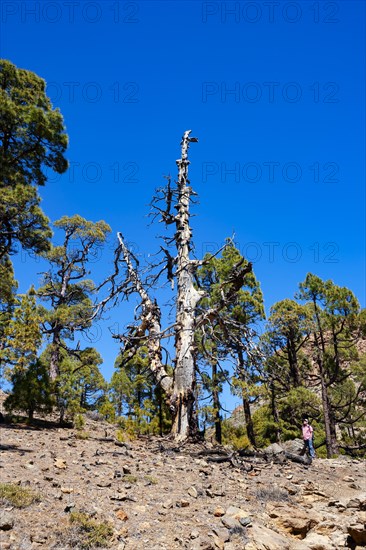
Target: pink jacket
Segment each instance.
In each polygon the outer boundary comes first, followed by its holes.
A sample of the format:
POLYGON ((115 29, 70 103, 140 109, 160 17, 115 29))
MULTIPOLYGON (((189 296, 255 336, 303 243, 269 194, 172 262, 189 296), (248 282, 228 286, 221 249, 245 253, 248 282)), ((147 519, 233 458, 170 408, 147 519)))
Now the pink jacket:
POLYGON ((303 439, 306 441, 312 439, 313 430, 312 426, 308 425, 303 425, 302 428, 303 439))

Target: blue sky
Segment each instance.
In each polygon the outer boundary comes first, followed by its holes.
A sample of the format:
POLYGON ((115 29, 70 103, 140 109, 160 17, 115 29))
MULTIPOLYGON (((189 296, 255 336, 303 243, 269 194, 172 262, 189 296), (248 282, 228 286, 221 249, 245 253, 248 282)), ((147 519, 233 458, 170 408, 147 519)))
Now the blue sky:
MULTIPOLYGON (((94 278, 100 281, 111 268, 111 252, 116 231, 121 231, 139 254, 156 252, 161 227, 148 225, 148 204, 155 188, 162 184, 165 173, 175 175, 181 135, 188 128, 200 140, 190 148, 190 180, 200 199, 192 219, 197 257, 213 249, 234 233, 240 251, 252 260, 263 290, 267 312, 274 302, 292 296, 308 271, 352 289, 365 308, 365 88, 365 5, 364 1, 227 2, 157 1, 151 0, 131 2, 45 1, 4 1, 1 8, 2 34, 0 55, 46 79, 49 95, 64 117, 70 141, 67 155, 72 168, 61 177, 50 174, 50 180, 41 192, 44 210, 52 220, 77 213, 93 221, 104 219, 113 227, 112 240, 93 265, 94 278)), ((122 326, 130 320, 130 309, 123 304, 99 330, 96 345, 106 360, 102 370, 109 379, 117 349, 106 326, 117 322, 122 326)), ((36 281, 41 264, 24 255, 15 262, 21 291, 36 281)))

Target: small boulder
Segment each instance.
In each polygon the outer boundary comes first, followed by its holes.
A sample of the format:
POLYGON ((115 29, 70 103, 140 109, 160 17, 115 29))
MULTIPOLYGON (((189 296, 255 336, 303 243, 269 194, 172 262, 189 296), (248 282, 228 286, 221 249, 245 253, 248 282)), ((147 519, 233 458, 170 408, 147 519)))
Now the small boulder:
POLYGON ((366 546, 366 529, 364 524, 358 523, 360 524, 354 524, 349 526, 348 529, 348 533, 352 539, 352 541, 358 545, 362 546, 366 546))
POLYGON ((234 518, 235 517, 224 515, 221 519, 222 523, 226 528, 231 529, 235 529, 240 528, 240 524, 239 521, 234 518))
POLYGON ((304 541, 306 549, 313 550, 330 550, 333 546, 331 540, 326 536, 313 532, 308 534, 308 535, 304 541))
POLYGON ((14 524, 14 519, 12 515, 8 512, 6 511, 0 511, 0 530, 5 531, 11 530, 13 528, 14 524))
POLYGON ((296 455, 302 455, 304 450, 304 444, 303 440, 299 439, 292 439, 294 440, 290 440, 283 443, 281 443, 281 448, 282 446, 283 450, 289 453, 296 455))
POLYGON ((264 453, 271 455, 275 455, 274 456, 283 454, 284 453, 284 449, 278 444, 276 443, 274 443, 268 446, 264 449, 264 453))

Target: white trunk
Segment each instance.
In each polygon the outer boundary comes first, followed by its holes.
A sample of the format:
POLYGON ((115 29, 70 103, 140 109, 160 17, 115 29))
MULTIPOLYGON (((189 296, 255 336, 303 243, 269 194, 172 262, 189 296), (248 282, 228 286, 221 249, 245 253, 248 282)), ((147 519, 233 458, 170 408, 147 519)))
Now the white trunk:
POLYGON ((133 282, 135 290, 139 293, 142 301, 141 307, 142 311, 140 316, 141 324, 136 330, 133 336, 132 348, 146 344, 148 351, 150 363, 149 367, 155 377, 156 383, 160 384, 164 391, 169 395, 171 394, 173 380, 167 373, 162 363, 162 358, 160 341, 161 335, 160 314, 160 310, 157 304, 153 302, 144 288, 137 272, 132 263, 129 251, 123 241, 122 235, 118 232, 118 237, 129 276, 133 282))
POLYGON ((176 352, 172 406, 174 410, 174 420, 172 431, 176 440, 185 440, 194 430, 195 424, 193 416, 194 410, 195 368, 194 346, 195 324, 195 309, 203 294, 195 289, 193 275, 198 263, 190 259, 189 255, 191 247, 191 229, 189 223, 189 209, 191 189, 188 185, 188 149, 190 140, 189 135, 191 131, 186 131, 183 137, 182 144, 182 154, 181 159, 177 160, 178 170, 178 201, 176 206, 177 212, 175 217, 176 229, 175 239, 177 250, 176 276, 177 281, 176 316, 176 331, 175 346, 176 352))

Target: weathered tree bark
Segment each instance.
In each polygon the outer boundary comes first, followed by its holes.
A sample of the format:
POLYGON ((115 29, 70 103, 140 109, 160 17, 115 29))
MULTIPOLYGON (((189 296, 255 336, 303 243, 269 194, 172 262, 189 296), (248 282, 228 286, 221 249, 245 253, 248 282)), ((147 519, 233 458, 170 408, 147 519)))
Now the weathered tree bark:
POLYGON ((198 141, 189 137, 190 131, 185 131, 181 145, 181 158, 176 161, 178 168, 178 198, 176 206, 177 212, 175 219, 176 228, 175 241, 177 250, 176 267, 177 290, 176 307, 176 329, 175 346, 176 354, 175 363, 173 397, 171 403, 174 414, 172 433, 177 441, 183 440, 192 435, 196 428, 194 418, 195 358, 194 350, 195 320, 195 313, 196 307, 203 294, 194 287, 194 273, 198 266, 198 262, 190 259, 191 241, 191 230, 189 222, 190 216, 189 212, 190 198, 192 191, 188 184, 188 150, 190 141, 198 141))
POLYGON ((222 444, 222 427, 220 411, 221 407, 219 397, 219 389, 217 379, 217 364, 213 362, 212 367, 212 381, 213 387, 212 394, 212 398, 214 410, 215 439, 218 444, 222 444))
POLYGON ((59 374, 60 353, 61 341, 60 335, 60 331, 56 331, 53 333, 52 344, 52 348, 50 357, 49 376, 51 382, 54 382, 59 374))
MULTIPOLYGON (((118 233, 118 238, 128 273, 134 289, 140 296, 142 301, 140 318, 141 324, 135 328, 134 332, 126 338, 127 344, 124 351, 131 351, 131 359, 136 352, 139 346, 144 344, 147 345, 150 362, 149 367, 154 376, 156 383, 160 385, 169 396, 171 394, 173 381, 166 371, 162 361, 161 345, 160 341, 161 337, 161 327, 160 320, 161 316, 160 309, 155 301, 152 301, 141 281, 137 271, 133 265, 131 255, 123 240, 121 233, 118 233)), ((129 361, 127 356, 126 361, 129 361)))
POLYGON ((291 378, 293 383, 294 387, 297 387, 301 385, 301 380, 298 363, 296 346, 293 336, 292 338, 290 334, 287 340, 287 352, 291 378))
POLYGON ((246 275, 252 270, 252 265, 241 259, 233 268, 229 278, 222 284, 221 299, 218 304, 197 316, 197 305, 205 293, 196 287, 196 271, 204 263, 190 258, 192 246, 192 233, 190 225, 190 208, 191 196, 195 193, 189 185, 188 174, 188 150, 191 142, 197 142, 197 138, 190 138, 190 130, 184 133, 181 145, 181 158, 176 161, 178 168, 178 178, 174 189, 168 176, 168 186, 159 190, 152 203, 154 217, 161 216, 160 221, 169 226, 175 224, 175 232, 173 236, 164 238, 168 247, 176 246, 176 257, 172 256, 167 248, 160 247, 165 256, 164 267, 152 279, 155 283, 163 271, 167 271, 167 277, 173 287, 176 280, 176 317, 173 329, 175 338, 174 378, 168 375, 162 363, 161 339, 167 335, 161 330, 160 310, 156 302, 151 300, 139 276, 135 259, 124 243, 122 235, 118 234, 120 246, 116 256, 116 273, 108 279, 112 284, 112 292, 105 302, 123 292, 126 296, 136 291, 141 297, 140 325, 132 327, 127 335, 118 335, 124 346, 125 361, 131 359, 141 345, 147 345, 150 359, 150 369, 155 376, 155 380, 163 389, 167 395, 173 417, 172 434, 176 441, 183 441, 197 432, 197 419, 195 411, 196 364, 195 333, 198 328, 210 323, 230 303, 234 302, 236 295, 244 284, 246 275), (127 268, 127 280, 121 285, 116 285, 115 280, 118 274, 118 261, 121 251, 127 268), (159 207, 161 201, 165 202, 165 208, 159 207))
POLYGON ((252 446, 256 447, 256 442, 253 422, 251 414, 250 403, 248 399, 243 394, 243 407, 245 419, 247 436, 252 446))
POLYGON ((317 305, 315 297, 313 300, 314 310, 319 333, 319 339, 316 333, 313 334, 314 344, 316 351, 316 363, 318 367, 319 378, 320 380, 323 410, 324 428, 325 428, 326 440, 327 458, 331 458, 339 452, 337 440, 334 416, 332 411, 324 369, 323 361, 326 353, 325 339, 317 305))
POLYGON ((338 447, 336 437, 336 433, 334 427, 332 430, 331 407, 329 401, 328 390, 325 382, 325 378, 322 358, 318 356, 317 361, 319 375, 321 386, 321 391, 323 410, 323 415, 326 440, 327 458, 331 458, 338 453, 338 447))
MULTIPOLYGON (((255 437, 254 428, 251 412, 250 403, 245 390, 243 390, 242 395, 243 408, 245 420, 246 428, 247 435, 250 442, 253 447, 256 447, 256 441, 255 437)), ((238 358, 240 378, 244 380, 246 376, 245 370, 244 357, 242 349, 238 348, 237 352, 238 358)))
POLYGON ((271 403, 271 410, 274 421, 276 425, 276 439, 277 443, 281 443, 281 439, 280 420, 279 415, 277 407, 275 389, 273 380, 272 379, 270 383, 271 403))

